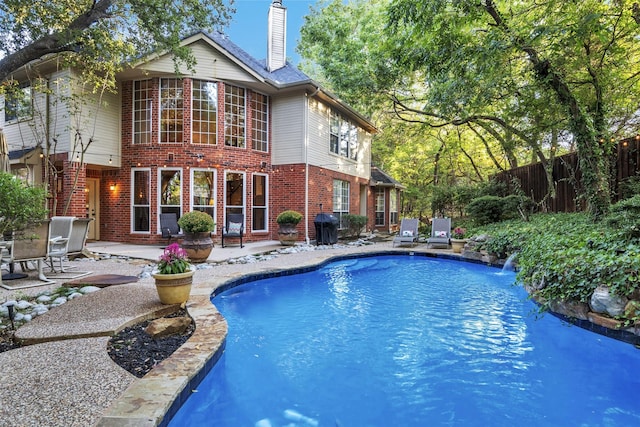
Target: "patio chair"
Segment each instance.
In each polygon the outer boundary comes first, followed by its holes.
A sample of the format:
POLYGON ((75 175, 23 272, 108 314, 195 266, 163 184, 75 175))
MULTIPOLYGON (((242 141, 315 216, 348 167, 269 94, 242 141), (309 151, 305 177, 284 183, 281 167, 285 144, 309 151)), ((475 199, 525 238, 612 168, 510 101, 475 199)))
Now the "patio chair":
POLYGON ((224 249, 225 245, 225 238, 240 238, 240 247, 243 248, 244 221, 244 214, 227 214, 225 221, 225 225, 221 233, 222 239, 221 245, 224 249))
POLYGON ((432 227, 431 236, 426 240, 427 247, 431 247, 448 248, 450 244, 451 232, 451 218, 432 218, 432 227))
POLYGON ((398 244, 409 244, 414 245, 418 242, 419 234, 418 228, 419 224, 418 219, 412 218, 403 218, 400 225, 400 229, 397 236, 394 237, 392 246, 394 247, 398 244))
POLYGON ((50 235, 48 252, 47 256, 49 260, 51 269, 55 273, 56 271, 54 263, 54 258, 59 259, 60 272, 65 272, 63 264, 63 258, 67 257, 68 247, 73 227, 73 223, 76 219, 76 217, 70 216, 55 216, 51 218, 49 234, 50 235))
POLYGON ((39 225, 15 234, 13 240, 3 242, 1 254, 1 263, 11 264, 20 264, 24 274, 26 273, 28 261, 35 261, 37 265, 38 279, 44 283, 12 286, 5 285, 0 279, 0 286, 7 289, 17 289, 54 283, 54 282, 46 277, 44 273, 43 265, 48 255, 49 242, 50 238, 50 229, 49 224, 50 220, 46 220, 39 225))
POLYGON ((160 213, 160 225, 162 237, 168 239, 167 244, 171 243, 171 239, 176 239, 183 238, 184 234, 180 233, 180 228, 177 221, 177 215, 174 213, 160 213))

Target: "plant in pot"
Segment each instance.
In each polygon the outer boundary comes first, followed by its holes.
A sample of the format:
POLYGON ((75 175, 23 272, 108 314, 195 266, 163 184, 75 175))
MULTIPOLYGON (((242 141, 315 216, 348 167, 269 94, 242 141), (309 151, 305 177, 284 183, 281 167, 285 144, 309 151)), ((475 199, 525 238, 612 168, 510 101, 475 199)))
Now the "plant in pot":
POLYGON ((194 263, 205 262, 210 254, 213 247, 213 242, 211 238, 211 233, 215 227, 215 223, 212 217, 205 212, 199 211, 192 211, 181 216, 178 223, 185 236, 182 242, 182 246, 186 251, 190 261, 194 263))
POLYGON ((452 248, 454 253, 461 253, 464 246, 467 243, 468 239, 466 239, 466 229, 461 227, 455 227, 451 234, 451 242, 452 248))
POLYGON ((277 215, 276 221, 279 226, 278 235, 281 245, 290 246, 294 245, 298 238, 297 226, 303 216, 301 213, 293 210, 286 210, 277 215))
POLYGON ((165 248, 163 255, 160 256, 157 268, 152 274, 155 280, 156 288, 160 299, 163 304, 181 304, 187 301, 189 297, 195 268, 189 262, 186 251, 177 243, 173 243, 165 248))

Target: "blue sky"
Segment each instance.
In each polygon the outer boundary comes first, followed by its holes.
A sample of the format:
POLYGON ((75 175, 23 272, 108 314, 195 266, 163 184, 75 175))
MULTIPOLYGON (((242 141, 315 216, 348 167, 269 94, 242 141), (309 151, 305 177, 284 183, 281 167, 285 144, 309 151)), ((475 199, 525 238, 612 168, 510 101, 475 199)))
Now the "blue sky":
MULTIPOLYGON (((262 59, 266 58, 267 42, 267 20, 269 7, 273 0, 234 0, 234 6, 236 11, 230 24, 224 31, 234 43, 257 59, 262 59)), ((309 14, 309 5, 315 5, 316 0, 282 0, 282 4, 287 8, 287 34, 286 47, 288 60, 297 65, 300 59, 295 51, 300 29, 303 24, 303 16, 309 14)))

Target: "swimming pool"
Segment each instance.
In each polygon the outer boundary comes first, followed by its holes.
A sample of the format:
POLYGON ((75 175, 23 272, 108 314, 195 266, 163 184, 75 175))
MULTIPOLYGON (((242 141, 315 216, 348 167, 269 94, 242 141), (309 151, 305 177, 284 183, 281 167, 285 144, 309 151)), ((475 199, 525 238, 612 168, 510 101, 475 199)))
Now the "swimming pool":
POLYGON ((405 426, 579 426, 627 426, 640 424, 640 408, 636 401, 639 388, 640 351, 629 345, 568 325, 549 314, 536 321, 535 307, 521 288, 513 285, 515 275, 481 265, 417 256, 382 256, 336 261, 312 272, 251 282, 229 290, 212 299, 229 324, 229 334, 224 355, 172 419, 169 426, 405 426))

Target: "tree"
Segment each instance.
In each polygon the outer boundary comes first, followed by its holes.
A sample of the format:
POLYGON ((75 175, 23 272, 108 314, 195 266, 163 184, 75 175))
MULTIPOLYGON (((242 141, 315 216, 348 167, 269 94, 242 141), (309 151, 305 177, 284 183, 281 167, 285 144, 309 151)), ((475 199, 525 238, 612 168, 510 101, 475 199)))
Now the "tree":
POLYGON ((180 47, 180 40, 189 34, 201 30, 210 30, 227 22, 233 10, 222 0, 56 0, 45 2, 26 2, 22 0, 5 0, 0 5, 0 52, 3 56, 0 60, 0 82, 7 80, 15 71, 35 60, 57 53, 67 66, 79 65, 86 74, 115 85, 115 73, 132 61, 152 52, 172 52, 177 60, 192 66, 194 60, 190 51, 180 47))
POLYGON ((0 235, 13 232, 17 232, 42 223, 47 214, 46 203, 46 193, 42 188, 29 186, 25 184, 14 176, 8 173, 0 172, 0 235))
POLYGON ((377 0, 341 5, 336 0, 311 13, 303 26, 300 52, 322 71, 323 78, 350 102, 377 103, 385 99, 399 118, 407 122, 434 128, 468 127, 481 145, 489 142, 487 153, 492 160, 504 156, 512 168, 528 152, 546 165, 562 146, 576 146, 579 155, 586 201, 593 218, 599 218, 608 210, 609 200, 607 155, 616 139, 638 129, 638 102, 633 95, 640 87, 640 48, 636 42, 639 17, 631 1, 602 2, 598 1, 518 2, 482 0, 377 0), (333 43, 335 51, 328 51, 327 39, 333 43))

